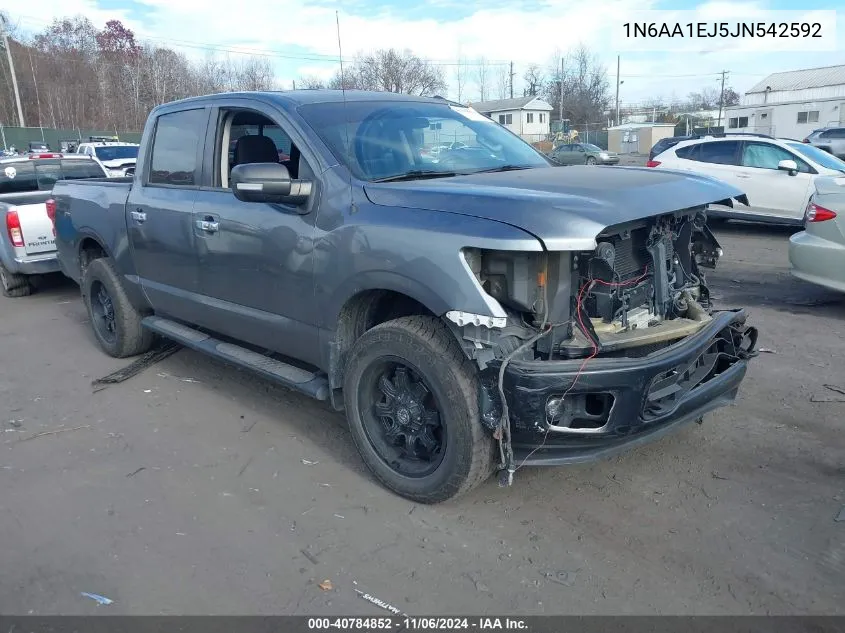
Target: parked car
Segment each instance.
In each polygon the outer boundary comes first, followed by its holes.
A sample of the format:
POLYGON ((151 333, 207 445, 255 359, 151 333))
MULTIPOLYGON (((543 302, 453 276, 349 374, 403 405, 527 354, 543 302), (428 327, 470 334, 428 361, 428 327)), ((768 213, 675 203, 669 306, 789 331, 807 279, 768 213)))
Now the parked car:
POLYGON ((815 181, 815 191, 807 207, 804 219, 804 230, 795 234, 790 238, 789 253, 792 274, 800 279, 839 291, 845 292, 845 177, 819 178, 815 181))
POLYGON ((803 141, 836 156, 841 159, 845 159, 845 126, 839 126, 837 127, 826 127, 815 130, 806 138, 803 141))
POLYGON ((134 174, 139 148, 138 144, 115 141, 94 141, 79 144, 75 153, 88 156, 100 163, 109 177, 115 178, 130 176, 134 174))
POLYGON ((665 151, 671 147, 681 142, 689 140, 723 138, 726 136, 736 137, 741 136, 751 136, 759 138, 774 138, 768 135, 756 133, 734 132, 724 133, 726 132, 711 132, 709 133, 669 137, 658 140, 649 152, 648 161, 652 161, 655 156, 665 151))
POLYGON ((394 94, 307 90, 202 96, 159 106, 151 112, 143 134, 136 177, 132 182, 58 182, 54 190, 59 261, 64 273, 79 283, 95 337, 105 353, 121 358, 146 351, 159 334, 345 410, 353 438, 367 466, 384 485, 407 498, 426 503, 442 501, 473 488, 497 469, 509 480, 518 466, 565 464, 596 459, 650 440, 734 400, 757 339, 742 310, 711 311, 705 274, 722 252, 705 223, 704 205, 742 194, 738 189, 707 177, 636 170, 559 169, 524 141, 475 111, 437 99, 394 94), (488 152, 458 150, 466 160, 460 167, 422 162, 423 131, 441 123, 488 152), (263 132, 239 138, 232 166, 225 146, 231 129, 248 120, 263 132), (291 162, 276 165, 278 136, 289 138, 291 162))
POLYGON ((648 167, 699 173, 714 177, 738 187, 747 194, 750 205, 732 206, 712 205, 708 215, 716 218, 749 220, 801 225, 810 194, 814 191, 813 183, 818 177, 845 174, 845 162, 811 145, 792 140, 746 135, 726 135, 722 137, 708 137, 680 142, 666 150, 647 163, 648 167))
POLYGON ((575 143, 573 144, 564 144, 559 146, 552 151, 551 157, 557 162, 563 165, 580 165, 584 164, 591 165, 601 164, 606 165, 616 165, 619 161, 619 157, 616 153, 607 151, 593 144, 587 143, 575 143))
POLYGON ((41 158, 36 155, 0 159, 0 220, 4 229, 0 232, 0 288, 5 297, 19 297, 29 295, 32 291, 32 276, 57 272, 59 268, 56 258, 54 228, 50 217, 55 208, 47 204, 54 183, 60 179, 85 179, 106 177, 103 169, 94 161, 85 157, 54 157, 51 153, 49 158, 41 158))
POLYGON ((28 153, 47 153, 52 152, 48 144, 44 142, 38 141, 33 141, 28 143, 28 153))

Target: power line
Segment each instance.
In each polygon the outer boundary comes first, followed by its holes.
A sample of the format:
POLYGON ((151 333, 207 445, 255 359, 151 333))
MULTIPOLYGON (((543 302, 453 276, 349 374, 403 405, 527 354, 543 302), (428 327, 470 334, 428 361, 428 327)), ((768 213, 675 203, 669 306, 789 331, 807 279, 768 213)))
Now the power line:
MULTIPOLYGON (((303 61, 334 63, 338 62, 337 55, 330 54, 310 53, 296 54, 283 52, 276 49, 260 49, 208 44, 186 40, 145 36, 139 40, 171 44, 181 47, 218 52, 303 61)), ((478 60, 466 59, 420 58, 433 66, 475 66, 483 64, 490 66, 509 66, 512 62, 504 60, 478 60)), ((19 14, 20 21, 50 26, 54 23, 30 16, 19 14)), ((356 60, 343 58, 344 63, 352 63, 356 60)))

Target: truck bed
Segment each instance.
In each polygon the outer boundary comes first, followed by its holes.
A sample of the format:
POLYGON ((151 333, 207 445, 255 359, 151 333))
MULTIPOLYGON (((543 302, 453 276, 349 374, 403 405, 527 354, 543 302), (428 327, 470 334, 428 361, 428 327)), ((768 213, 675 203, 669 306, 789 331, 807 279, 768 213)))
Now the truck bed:
POLYGON ((81 242, 87 237, 94 238, 111 253, 117 252, 119 244, 126 239, 125 205, 131 188, 132 178, 107 178, 78 181, 58 181, 54 187, 53 196, 57 203, 56 220, 56 245, 59 264, 63 273, 78 283, 82 280, 79 256, 81 242), (104 214, 110 217, 108 221, 103 221, 104 214), (73 199, 73 214, 69 213, 71 205, 73 199))

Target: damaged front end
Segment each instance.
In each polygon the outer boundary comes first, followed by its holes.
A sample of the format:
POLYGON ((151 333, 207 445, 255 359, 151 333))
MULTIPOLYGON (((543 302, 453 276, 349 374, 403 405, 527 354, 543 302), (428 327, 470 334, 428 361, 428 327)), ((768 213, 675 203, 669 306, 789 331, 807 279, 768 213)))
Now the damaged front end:
POLYGON ((755 355, 756 329, 747 325, 745 312, 713 309, 704 271, 715 266, 723 251, 706 225, 705 207, 697 207, 605 228, 596 238, 595 250, 521 253, 467 249, 462 256, 484 291, 504 308, 508 317, 484 322, 461 313, 447 314, 467 353, 479 364, 482 386, 480 397, 482 422, 504 442, 502 468, 512 472, 521 465, 560 464, 594 459, 643 442, 734 400, 749 358, 755 355))

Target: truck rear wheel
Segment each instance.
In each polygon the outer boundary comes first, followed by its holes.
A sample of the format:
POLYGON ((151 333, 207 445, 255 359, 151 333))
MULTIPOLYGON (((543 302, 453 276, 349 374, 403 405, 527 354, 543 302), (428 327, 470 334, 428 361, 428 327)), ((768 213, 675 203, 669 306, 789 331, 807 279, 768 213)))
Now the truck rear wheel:
POLYGON ((154 334, 141 326, 142 316, 130 302, 110 259, 100 258, 93 261, 86 267, 81 285, 83 298, 95 336, 102 349, 111 356, 118 358, 133 356, 148 351, 153 342, 154 334))
POLYGON ((478 378, 474 366, 465 356, 455 339, 440 321, 432 317, 410 316, 383 323, 366 332, 354 344, 348 359, 344 383, 345 406, 353 438, 365 463, 383 485, 404 497, 420 503, 438 503, 467 492, 488 478, 494 470, 494 440, 482 427, 478 405, 478 378))
POLYGON ((0 287, 4 296, 12 298, 27 296, 32 293, 32 286, 29 279, 26 275, 15 274, 8 271, 2 263, 0 263, 0 287))

